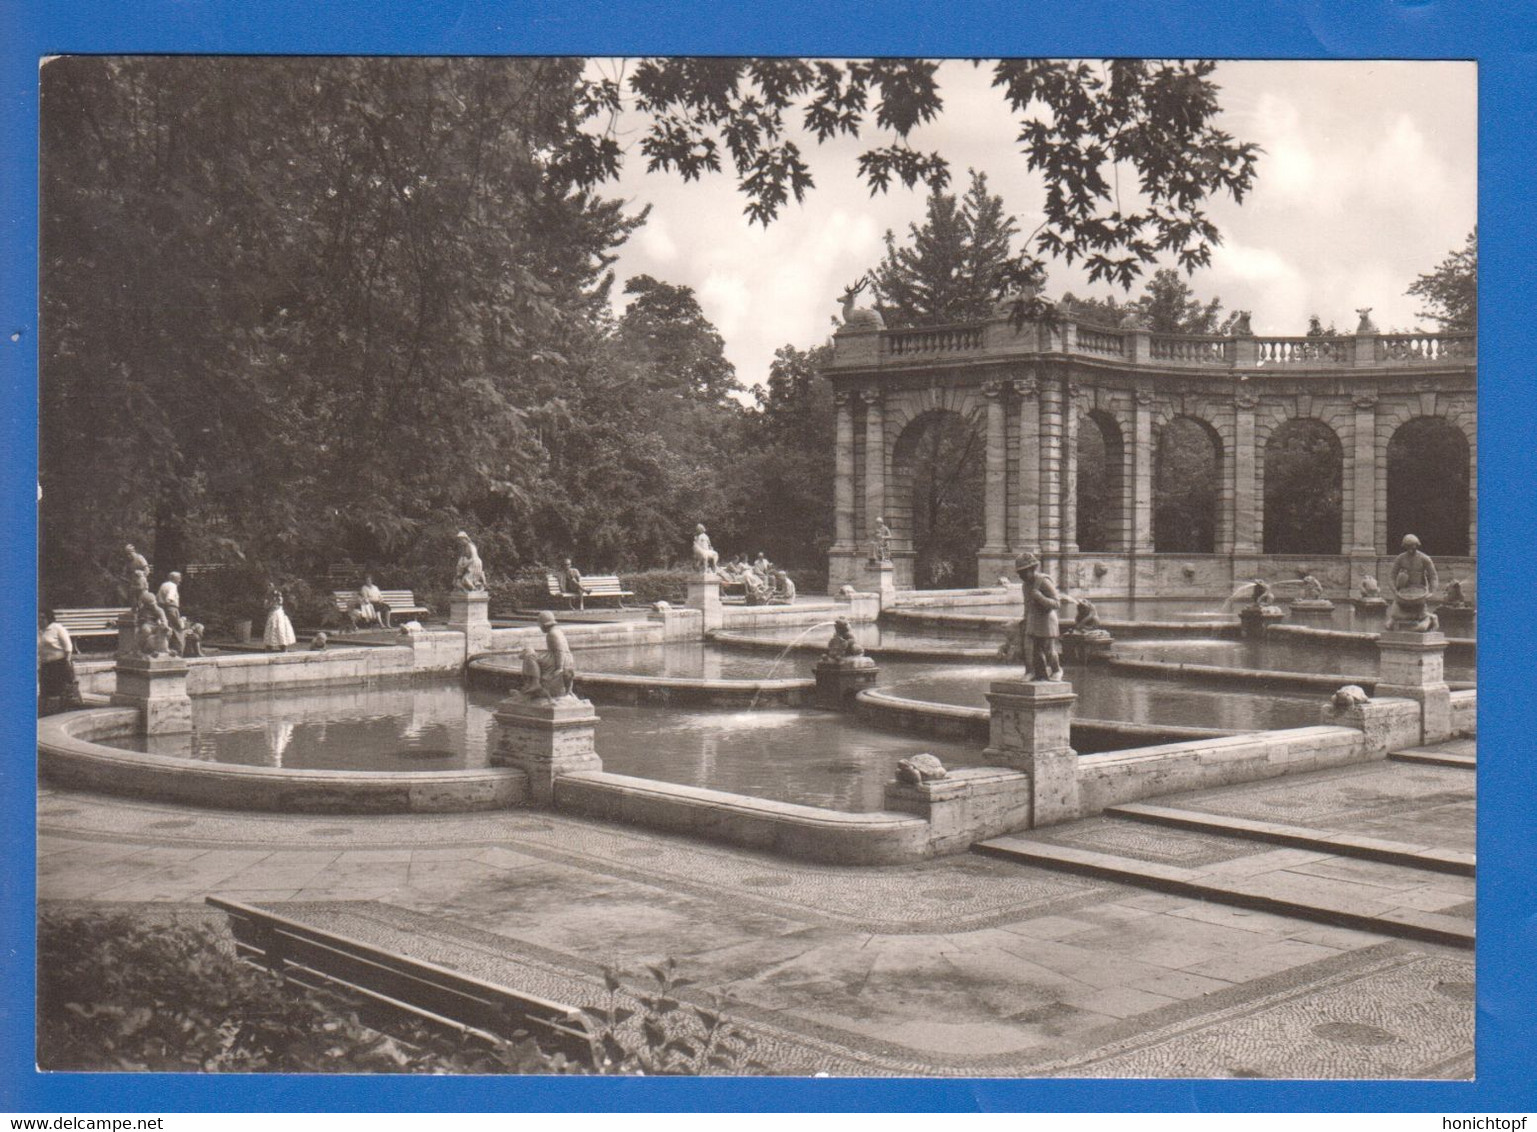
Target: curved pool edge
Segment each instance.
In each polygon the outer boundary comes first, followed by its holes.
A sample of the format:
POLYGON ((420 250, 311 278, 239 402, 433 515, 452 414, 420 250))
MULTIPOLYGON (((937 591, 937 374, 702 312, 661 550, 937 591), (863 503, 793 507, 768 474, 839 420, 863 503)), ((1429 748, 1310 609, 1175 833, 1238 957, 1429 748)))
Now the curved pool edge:
MULTIPOLYGON (((938 703, 902 696, 877 688, 863 690, 855 698, 855 711, 863 722, 889 730, 935 738, 968 739, 985 743, 990 740, 991 717, 990 708, 938 703)), ((1071 720, 1071 744, 1080 755, 1132 749, 1145 746, 1230 737, 1248 733, 1234 730, 1077 718, 1071 720)))
MULTIPOLYGON (((597 703, 648 706, 680 705, 738 709, 752 706, 771 707, 796 707, 810 705, 815 691, 815 680, 809 677, 763 680, 663 677, 601 672, 578 672, 575 682, 578 694, 597 703)), ((497 654, 481 654, 468 662, 467 671, 472 686, 494 691, 509 691, 523 680, 520 671, 494 663, 497 654)))
MULTIPOLYGON (((873 658, 924 660, 942 662, 973 662, 981 660, 998 660, 997 647, 981 648, 968 648, 960 647, 940 649, 895 645, 865 645, 865 653, 873 658)), ((822 654, 826 649, 825 642, 809 641, 786 644, 782 641, 724 630, 712 630, 706 637, 710 643, 744 651, 822 654)))
POLYGON ((524 802, 527 781, 522 770, 496 767, 457 770, 404 772, 289 769, 203 762, 112 747, 93 740, 135 732, 140 718, 136 708, 94 707, 38 719, 38 774, 63 787, 219 809, 322 814, 459 813, 505 809, 524 802))

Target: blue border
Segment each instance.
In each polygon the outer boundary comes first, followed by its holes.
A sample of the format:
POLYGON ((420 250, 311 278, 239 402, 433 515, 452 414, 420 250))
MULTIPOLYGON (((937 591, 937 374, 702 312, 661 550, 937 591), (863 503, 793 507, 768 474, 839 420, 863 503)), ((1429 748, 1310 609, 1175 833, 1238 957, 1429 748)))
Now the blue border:
POLYGON ((1530 570, 1520 570, 1523 533, 1537 528, 1533 421, 1537 421, 1537 311, 1531 301, 1537 246, 1531 219, 1537 89, 1537 7, 1524 0, 1476 5, 1445 0, 1237 0, 1218 6, 1196 0, 1045 6, 952 0, 737 3, 703 0, 547 0, 543 3, 273 2, 230 0, 0 0, 0 333, 0 530, 1 624, 5 662, 0 674, 0 999, 0 1112, 558 1110, 1266 1111, 1270 1110, 1506 1112, 1537 1109, 1532 1038, 1537 1029, 1537 904, 1532 879, 1537 846, 1530 814, 1537 778, 1530 736, 1535 734, 1530 570), (32 915, 35 867, 32 714, 31 632, 35 577, 37 62, 44 55, 70 52, 493 54, 497 53, 740 53, 830 55, 1159 55, 1318 58, 1475 58, 1480 64, 1482 291, 1481 334, 1481 705, 1478 1080, 1467 1083, 679 1080, 40 1076, 32 1072, 32 915))

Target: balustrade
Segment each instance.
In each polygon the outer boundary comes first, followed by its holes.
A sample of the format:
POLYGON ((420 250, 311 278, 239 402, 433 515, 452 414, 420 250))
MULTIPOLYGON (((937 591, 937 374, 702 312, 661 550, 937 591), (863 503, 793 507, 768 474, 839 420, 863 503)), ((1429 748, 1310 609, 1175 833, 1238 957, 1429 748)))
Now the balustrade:
POLYGON ((1375 355, 1378 361, 1409 362, 1430 362, 1476 356, 1476 341, 1472 334, 1463 333, 1443 334, 1428 332, 1384 334, 1377 336, 1375 355))
POLYGON ((1292 365, 1347 364, 1349 360, 1347 352, 1347 339, 1338 337, 1267 337, 1256 339, 1257 361, 1262 365, 1292 365))
POLYGON ((1232 339, 1212 336, 1175 336, 1153 335, 1150 340, 1150 355, 1153 360, 1213 365, 1228 365, 1233 358, 1232 339))
POLYGON ((984 340, 984 328, 981 324, 973 326, 941 327, 893 331, 888 334, 889 349, 892 356, 909 356, 966 351, 980 349, 984 340))
POLYGON ((1080 324, 1077 328, 1077 346, 1079 352, 1121 357, 1126 355, 1124 335, 1120 331, 1106 330, 1080 324))

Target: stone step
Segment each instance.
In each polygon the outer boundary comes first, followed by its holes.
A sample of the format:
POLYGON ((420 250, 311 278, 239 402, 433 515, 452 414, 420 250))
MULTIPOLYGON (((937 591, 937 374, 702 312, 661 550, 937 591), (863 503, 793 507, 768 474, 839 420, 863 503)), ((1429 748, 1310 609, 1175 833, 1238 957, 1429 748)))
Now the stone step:
POLYGON ((1442 766, 1476 770, 1476 753, 1465 753, 1439 748, 1414 748, 1388 753, 1388 759, 1395 761, 1412 764, 1442 766))
MULTIPOLYGON (((1414 908, 1395 899, 1393 887, 1327 880, 1287 870, 1298 862, 1298 849, 1285 849, 1244 857, 1241 870, 1216 866, 1189 868, 1038 840, 1029 835, 1009 835, 976 844, 973 851, 1033 866, 1098 878, 1183 896, 1393 936, 1469 948, 1475 944, 1474 921, 1414 908)), ((1412 884, 1414 878, 1432 879, 1425 871, 1378 863, 1376 870, 1402 870, 1400 880, 1412 884)), ((1308 864, 1343 859, 1320 853, 1308 864)))
POLYGON ((1267 843, 1315 850, 1345 856, 1470 877, 1477 875, 1475 854, 1431 846, 1424 846, 1348 833, 1142 803, 1129 803, 1108 808, 1104 815, 1175 828, 1229 835, 1267 843))

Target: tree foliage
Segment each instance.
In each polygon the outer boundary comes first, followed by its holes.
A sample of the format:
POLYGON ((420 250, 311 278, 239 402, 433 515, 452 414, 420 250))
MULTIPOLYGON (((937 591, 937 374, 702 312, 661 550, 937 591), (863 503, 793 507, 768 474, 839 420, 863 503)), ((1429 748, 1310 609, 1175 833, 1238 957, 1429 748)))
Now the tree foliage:
POLYGON ((1079 298, 1069 292, 1064 295, 1060 305, 1064 313, 1081 320, 1114 327, 1129 322, 1157 333, 1205 335, 1228 333, 1237 312, 1222 317, 1222 299, 1200 300, 1180 272, 1171 268, 1160 268, 1149 278, 1141 295, 1128 303, 1119 303, 1114 296, 1079 298))
MULTIPOLYGON (((1220 110, 1214 62, 1120 59, 1099 62, 1010 58, 993 64, 993 84, 1019 119, 1018 139, 1028 167, 1045 179, 1044 216, 1006 286, 1016 290, 1040 276, 1047 257, 1083 262, 1091 279, 1129 287, 1148 265, 1167 257, 1188 270, 1208 264, 1219 233, 1203 207, 1212 195, 1225 192, 1240 202, 1252 185, 1259 148, 1231 137, 1213 123, 1220 110)), ((801 149, 788 134, 795 119, 818 143, 842 136, 857 137, 871 125, 894 136, 891 144, 870 146, 859 155, 859 173, 874 195, 898 184, 941 190, 949 184, 950 168, 941 153, 914 148, 912 133, 944 110, 936 62, 910 59, 851 60, 665 58, 642 60, 626 81, 610 78, 589 80, 584 104, 591 107, 590 148, 612 140, 601 124, 611 125, 627 93, 649 120, 640 147, 651 170, 673 170, 692 181, 731 162, 749 219, 767 225, 791 199, 801 203, 815 182, 801 149)))
POLYGON ((1418 276, 1405 293, 1423 300, 1426 305, 1416 316, 1434 320, 1442 331, 1475 331, 1477 326, 1477 227, 1469 233, 1463 247, 1452 252, 1432 271, 1418 276))
POLYGON ((886 255, 871 274, 875 305, 890 328, 979 320, 991 314, 1011 272, 1016 224, 1005 212, 1002 198, 989 192, 985 175, 974 171, 964 200, 936 189, 928 196, 925 223, 909 225, 909 243, 898 247, 894 232, 885 233, 886 255))

